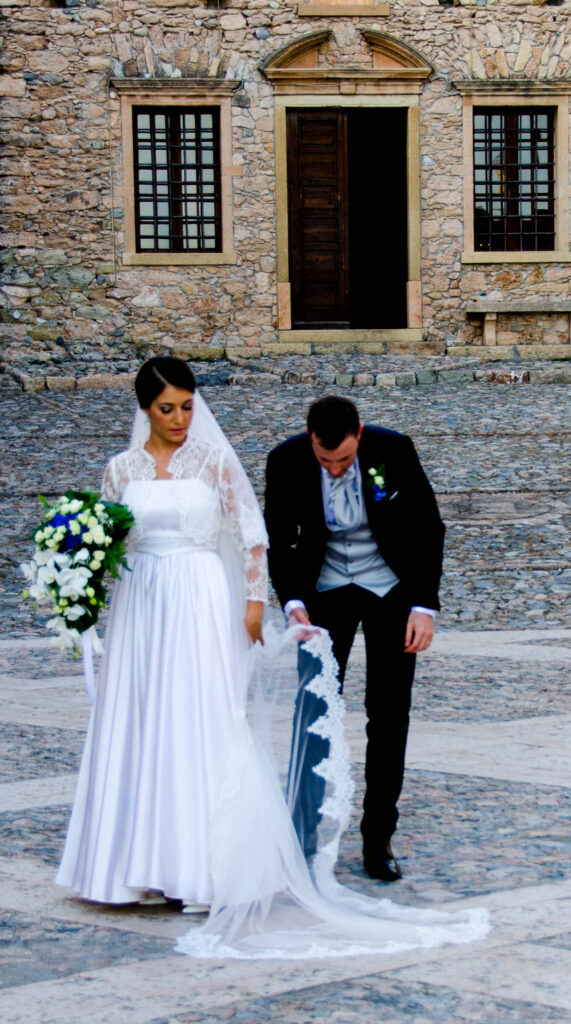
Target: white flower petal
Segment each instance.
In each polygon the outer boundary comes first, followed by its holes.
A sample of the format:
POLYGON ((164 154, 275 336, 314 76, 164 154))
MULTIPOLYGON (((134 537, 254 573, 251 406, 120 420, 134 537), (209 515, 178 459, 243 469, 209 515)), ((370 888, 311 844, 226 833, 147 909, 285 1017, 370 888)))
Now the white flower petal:
POLYGON ((66 620, 70 621, 74 621, 78 619, 85 613, 85 609, 81 605, 75 604, 66 609, 65 614, 66 620))

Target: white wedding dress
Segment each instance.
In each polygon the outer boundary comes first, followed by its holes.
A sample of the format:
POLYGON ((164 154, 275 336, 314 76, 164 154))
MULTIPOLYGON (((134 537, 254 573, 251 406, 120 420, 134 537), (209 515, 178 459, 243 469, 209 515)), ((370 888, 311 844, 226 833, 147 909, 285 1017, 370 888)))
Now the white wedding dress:
POLYGON ((256 501, 226 454, 194 437, 176 452, 170 466, 173 479, 155 479, 155 460, 141 446, 115 457, 106 469, 102 497, 127 504, 136 518, 128 543, 128 566, 113 594, 95 706, 92 715, 67 842, 57 881, 74 889, 84 898, 111 904, 137 901, 146 889, 158 890, 169 897, 210 904, 213 897, 208 860, 209 830, 237 723, 243 723, 243 674, 235 671, 239 660, 234 646, 228 578, 217 549, 224 520, 244 561, 248 598, 265 601, 267 586, 264 527, 256 501))
MULTIPOLYGON (((136 902, 149 890, 212 906, 207 922, 179 940, 177 950, 196 956, 269 957, 295 958, 355 954, 468 941, 484 936, 489 927, 486 911, 473 910, 458 914, 412 909, 369 898, 337 885, 332 876, 340 835, 348 820, 351 795, 349 763, 342 727, 343 710, 328 636, 319 630, 304 643, 314 673, 303 685, 320 700, 321 713, 306 730, 325 738, 330 753, 313 770, 323 778, 319 851, 306 863, 286 804, 267 731, 267 695, 259 700, 262 688, 280 693, 287 709, 277 724, 289 732, 298 677, 299 632, 274 637, 268 630, 265 649, 248 647, 243 621, 245 599, 266 600, 265 528, 254 494, 232 449, 202 440, 193 418, 193 430, 170 462, 171 479, 155 479, 155 463, 141 443, 111 460, 104 477, 103 498, 128 504, 136 519, 128 540, 129 571, 124 571, 113 593, 95 705, 92 713, 67 840, 56 882, 74 889, 84 899, 106 903, 136 902)), ((301 754, 289 786, 294 791, 304 770, 301 754)), ((303 752, 304 737, 296 734, 292 749, 303 752)))

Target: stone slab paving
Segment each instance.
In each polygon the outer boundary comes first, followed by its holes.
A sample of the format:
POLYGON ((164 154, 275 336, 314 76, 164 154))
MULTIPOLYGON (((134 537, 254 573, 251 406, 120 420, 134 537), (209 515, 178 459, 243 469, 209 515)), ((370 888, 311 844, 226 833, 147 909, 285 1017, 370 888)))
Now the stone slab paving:
MULTIPOLYGON (((437 639, 430 653, 419 659, 407 769, 395 848, 406 872, 401 882, 387 888, 366 878, 361 867, 357 809, 343 841, 338 872, 341 881, 409 905, 488 906, 494 926, 484 943, 392 955, 294 963, 197 961, 174 954, 175 939, 194 924, 172 908, 104 908, 82 904, 52 884, 62 846, 88 714, 80 664, 46 638, 42 617, 20 604, 17 562, 28 553, 28 538, 38 514, 37 491, 55 495, 67 486, 97 486, 105 460, 126 443, 132 408, 124 392, 25 393, 4 379, 0 391, 5 454, 2 462, 0 667, 2 748, 0 754, 0 1018, 4 1024, 176 1024, 207 1021, 237 1024, 332 1022, 336 1024, 567 1024, 571 1019, 571 716, 569 572, 564 546, 566 538, 569 408, 564 385, 440 385, 433 387, 352 391, 367 421, 388 424, 412 434, 434 483, 449 527, 443 607, 437 639)), ((300 428, 306 404, 326 388, 276 383, 273 389, 208 385, 203 392, 235 443, 261 495, 265 451, 280 439, 300 428)), ((363 643, 357 637, 344 690, 358 804, 363 789, 363 643)))

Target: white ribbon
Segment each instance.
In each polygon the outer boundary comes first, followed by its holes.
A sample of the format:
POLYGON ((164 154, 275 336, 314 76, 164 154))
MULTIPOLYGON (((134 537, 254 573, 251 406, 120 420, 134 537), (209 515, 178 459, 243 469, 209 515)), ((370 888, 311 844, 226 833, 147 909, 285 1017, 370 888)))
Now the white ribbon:
POLYGON ((93 626, 81 634, 81 638, 83 661, 84 673, 86 688, 90 703, 94 705, 95 699, 95 688, 93 658, 93 653, 99 654, 103 654, 103 646, 93 626))

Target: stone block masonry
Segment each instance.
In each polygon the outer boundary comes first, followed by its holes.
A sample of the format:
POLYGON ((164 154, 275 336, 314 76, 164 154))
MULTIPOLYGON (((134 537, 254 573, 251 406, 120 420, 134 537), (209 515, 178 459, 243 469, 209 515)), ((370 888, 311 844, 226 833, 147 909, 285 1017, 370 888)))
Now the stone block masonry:
MULTIPOLYGON (((278 210, 274 87, 260 69, 267 58, 304 36, 327 29, 332 36, 320 49, 319 74, 357 67, 371 72, 375 59, 362 34, 366 29, 385 34, 418 52, 434 69, 420 91, 420 281, 422 297, 422 341, 382 341, 386 353, 405 346, 422 361, 424 344, 456 350, 458 357, 482 345, 480 324, 466 317, 465 308, 483 293, 513 298, 547 295, 555 298, 567 295, 571 263, 556 257, 569 252, 568 181, 558 181, 558 247, 548 261, 469 263, 465 261, 467 160, 463 138, 463 98, 457 81, 476 80, 482 84, 482 102, 511 102, 506 87, 520 85, 549 107, 557 102, 558 145, 569 136, 567 99, 571 56, 569 7, 497 0, 444 6, 436 0, 395 0, 381 18, 298 16, 295 0, 227 0, 217 8, 201 0, 74 0, 2 1, 4 56, 0 85, 3 156, 3 248, 0 254, 0 357, 6 365, 50 377, 68 363, 127 373, 147 354, 172 351, 193 359, 320 352, 278 333, 278 210), (229 261, 210 265, 127 265, 126 209, 134 184, 123 176, 126 138, 114 79, 177 84, 240 82, 231 99, 231 167, 224 170, 231 180, 232 253, 229 261)), ((497 343, 513 352, 527 344, 542 358, 569 345, 569 327, 564 318, 523 315, 502 320, 497 343)), ((397 88, 387 105, 400 102, 397 88)), ((386 202, 388 197, 372 196, 371 202, 386 202)))

